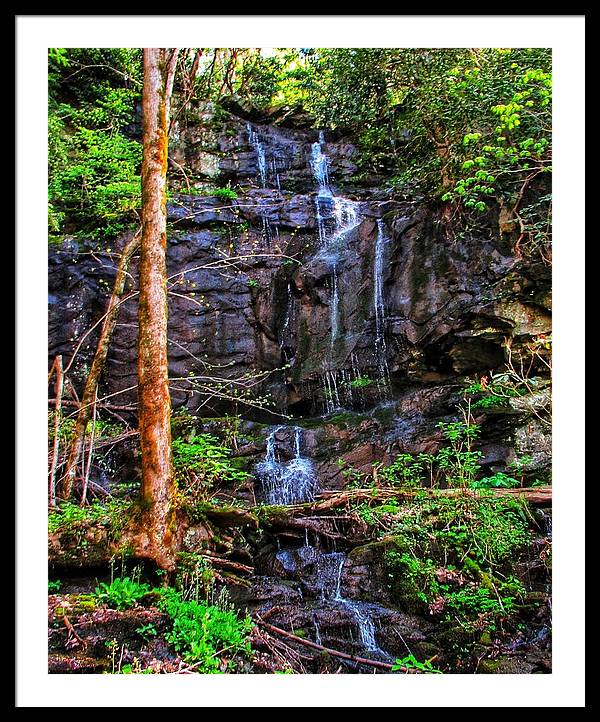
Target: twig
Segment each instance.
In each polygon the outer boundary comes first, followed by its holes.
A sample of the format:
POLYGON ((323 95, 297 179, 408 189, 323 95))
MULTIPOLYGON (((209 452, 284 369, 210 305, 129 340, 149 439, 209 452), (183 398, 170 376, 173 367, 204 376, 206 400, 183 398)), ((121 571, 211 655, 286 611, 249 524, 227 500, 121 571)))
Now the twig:
POLYGON ((94 400, 92 422, 92 426, 90 436, 90 443, 87 464, 85 472, 82 492, 81 505, 84 506, 86 501, 87 492, 92 458, 93 454, 95 433, 97 410, 96 400, 97 398, 97 389, 94 393, 94 400))

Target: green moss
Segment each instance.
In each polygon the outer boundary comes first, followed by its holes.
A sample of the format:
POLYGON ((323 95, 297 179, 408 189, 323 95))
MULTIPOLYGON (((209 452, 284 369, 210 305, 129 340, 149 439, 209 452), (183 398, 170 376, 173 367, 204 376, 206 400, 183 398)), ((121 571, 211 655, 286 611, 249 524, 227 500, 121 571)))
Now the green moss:
POLYGON ((308 358, 311 347, 311 334, 307 319, 303 316, 302 316, 298 325, 298 346, 297 355, 301 358, 308 358))
POLYGON ((348 412, 337 414, 326 420, 326 424, 332 424, 338 427, 345 428, 353 428, 361 424, 369 416, 348 412))

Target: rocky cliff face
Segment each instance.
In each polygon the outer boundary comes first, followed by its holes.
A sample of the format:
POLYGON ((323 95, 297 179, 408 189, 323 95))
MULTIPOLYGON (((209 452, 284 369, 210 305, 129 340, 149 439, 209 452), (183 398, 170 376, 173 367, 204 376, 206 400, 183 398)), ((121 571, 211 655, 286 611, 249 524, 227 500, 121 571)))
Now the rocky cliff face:
MULTIPOLYGON (((544 481, 549 477, 551 444, 546 413, 549 404, 548 371, 526 348, 550 332, 550 271, 541 261, 517 256, 496 210, 466 228, 435 203, 387 191, 384 178, 371 178, 368 186, 355 183, 357 150, 348 139, 324 136, 289 117, 281 125, 264 125, 206 107, 172 139, 172 160, 195 182, 186 193, 174 192, 168 205, 169 350, 173 407, 197 416, 184 421, 187 435, 202 430, 221 435, 226 414, 240 415, 234 452, 239 466, 255 473, 247 482, 216 490, 228 500, 283 503, 301 501, 295 492, 339 490, 371 473, 375 463, 390 464, 399 453, 436 453, 443 441, 437 423, 455 419, 464 384, 503 368, 507 360, 538 379, 517 396, 474 412, 481 431, 477 444, 484 472, 502 471, 514 457, 530 456, 526 471, 544 481), (245 405, 231 396, 231 382, 271 401, 268 406, 245 405), (227 183, 236 188, 237 198, 204 194, 227 183)), ((397 538, 372 541, 372 530, 356 516, 271 516, 256 533, 246 519, 260 520, 234 506, 221 512, 216 506, 186 536, 186 551, 197 552, 209 537, 206 517, 219 526, 220 551, 253 568, 249 582, 231 587, 234 602, 331 648, 393 661, 410 649, 420 658, 454 659, 456 650, 473 644, 458 627, 439 625, 411 590, 389 584, 387 553, 402 550, 397 538)), ((114 277, 117 253, 125 238, 104 252, 83 241, 67 240, 49 250, 49 359, 60 353, 69 358, 84 333, 102 316, 114 277)), ((135 423, 137 312, 137 270, 134 262, 100 391, 135 423)), ((529 623, 534 632, 510 648, 510 663, 502 661, 488 671, 513 672, 548 671, 548 607, 529 623)), ((136 480, 135 444, 117 447, 97 483, 136 480)), ((541 535, 520 576, 546 600, 550 572, 538 561, 547 539, 541 535)), ((71 374, 76 386, 84 380, 97 339, 93 330, 83 341, 71 374)), ((51 559, 74 564, 81 550, 51 549, 51 559)), ((473 671, 487 648, 479 644, 464 670, 473 671)))
MULTIPOLYGON (((450 415, 465 375, 485 375, 505 363, 507 338, 515 355, 530 340, 550 331, 550 272, 541 262, 513 255, 511 238, 501 232, 494 211, 466 231, 441 209, 418 198, 390 196, 383 181, 368 189, 353 184, 358 150, 346 139, 319 138, 318 131, 252 123, 209 107, 199 111, 194 122, 174 135, 171 157, 196 180, 195 194, 174 193, 168 207, 169 333, 173 404, 206 417, 233 410, 233 404, 223 399, 217 379, 265 378, 253 390, 272 399, 271 411, 241 410, 245 418, 276 424, 283 414, 305 418, 329 413, 331 418, 306 430, 306 444, 314 450, 324 486, 341 483, 331 454, 347 457, 361 466, 400 450, 419 451, 435 443, 434 420, 450 415), (240 189, 235 200, 196 194, 204 187, 228 182, 240 189), (340 419, 340 409, 351 416, 340 419)), ((100 252, 87 243, 68 240, 49 251, 49 356, 72 353, 76 340, 101 317, 116 269, 112 252, 100 252)), ((549 469, 548 427, 539 421, 534 398, 531 404, 482 416, 484 462, 493 466, 527 450, 535 436, 535 467, 549 469)), ((136 270, 134 266, 107 365, 103 391, 123 407, 135 402, 136 311, 136 270)), ((94 332, 86 338, 73 369, 82 379, 94 348, 94 332)))

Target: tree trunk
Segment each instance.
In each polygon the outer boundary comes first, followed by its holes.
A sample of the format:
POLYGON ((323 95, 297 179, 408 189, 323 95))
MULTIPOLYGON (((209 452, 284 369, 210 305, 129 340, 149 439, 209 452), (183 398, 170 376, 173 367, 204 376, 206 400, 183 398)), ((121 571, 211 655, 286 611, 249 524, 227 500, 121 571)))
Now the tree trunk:
POLYGON ((61 497, 68 500, 72 494, 73 486, 76 478, 78 466, 83 449, 86 429, 94 408, 98 386, 105 363, 118 315, 119 303, 124 290, 128 267, 131 259, 139 247, 140 243, 140 236, 137 232, 132 239, 127 243, 122 253, 119 263, 113 289, 105 316, 96 350, 86 382, 82 400, 75 424, 64 474, 62 478, 61 497))
POLYGON ((145 48, 144 54, 142 190, 142 233, 139 277, 138 397, 139 424, 142 461, 142 493, 144 505, 139 554, 153 560, 163 569, 172 570, 175 565, 175 513, 173 504, 175 489, 172 465, 170 421, 171 407, 168 384, 167 339, 166 236, 166 177, 168 154, 169 103, 177 54, 177 49, 145 48))

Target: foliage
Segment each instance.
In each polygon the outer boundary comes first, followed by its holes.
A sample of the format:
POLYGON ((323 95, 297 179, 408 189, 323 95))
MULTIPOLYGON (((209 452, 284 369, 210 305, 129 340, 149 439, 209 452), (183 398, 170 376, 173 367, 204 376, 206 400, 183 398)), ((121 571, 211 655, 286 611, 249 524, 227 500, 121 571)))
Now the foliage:
POLYGON ((156 636, 158 633, 155 627, 152 623, 148 623, 148 624, 137 627, 135 630, 136 633, 146 640, 156 636))
POLYGON ((172 628, 166 635, 167 639, 185 660, 197 666, 197 671, 203 673, 218 673, 234 669, 236 665, 235 656, 241 654, 247 655, 251 652, 248 636, 252 628, 252 623, 249 617, 239 618, 231 608, 221 608, 217 606, 191 600, 184 601, 176 590, 169 588, 163 590, 159 604, 159 608, 167 613, 171 619, 172 628))
POLYGON ((464 421, 440 422, 436 425, 441 429, 447 444, 441 447, 436 454, 421 453, 417 455, 406 453, 399 454, 392 464, 378 469, 377 476, 393 486, 416 488, 428 481, 430 486, 439 482, 439 476, 442 475, 448 487, 466 487, 472 485, 480 469, 481 452, 472 449, 472 442, 479 434, 479 426, 473 423, 468 414, 464 421))
POLYGON ((425 467, 425 462, 429 463, 433 461, 433 456, 425 454, 420 454, 416 457, 410 454, 405 453, 398 455, 393 463, 381 469, 378 474, 380 478, 394 486, 399 486, 408 488, 421 486, 422 472, 425 467))
POLYGON ((232 189, 228 187, 218 188, 214 190, 212 194, 221 200, 225 201, 229 200, 233 200, 237 199, 237 193, 232 189))
MULTIPOLYGON (((367 480, 367 474, 358 470, 351 466, 342 458, 338 458, 337 463, 343 477, 346 481, 347 488, 361 488, 366 485, 368 485, 367 480)), ((371 484, 372 486, 372 479, 371 484)))
POLYGON ((471 482, 471 488, 478 489, 505 488, 514 488, 519 486, 520 484, 519 480, 513 478, 502 472, 497 472, 491 476, 482 478, 471 482))
POLYGON ((177 569, 176 586, 183 600, 207 600, 215 579, 215 575, 210 561, 200 554, 196 553, 180 552, 177 559, 177 569))
POLYGON ((112 497, 103 502, 95 501, 88 505, 83 506, 67 501, 62 501, 55 507, 50 507, 48 515, 48 527, 49 533, 59 533, 67 531, 85 530, 85 528, 96 524, 108 527, 110 535, 115 538, 130 516, 132 508, 132 501, 112 497))
POLYGON ((248 473, 237 468, 231 461, 229 449, 219 443, 217 438, 209 434, 201 434, 182 439, 175 439, 172 443, 174 468, 176 481, 183 493, 197 500, 205 499, 208 491, 217 483, 242 482, 248 478, 248 473))
POLYGON ((464 422, 440 422, 436 425, 442 430, 443 434, 449 445, 441 448, 436 457, 436 461, 440 469, 445 473, 450 485, 465 487, 471 484, 480 468, 479 460, 482 456, 481 452, 472 450, 472 441, 478 436, 480 431, 479 426, 473 423, 469 419, 464 422))
POLYGON ((508 399, 518 397, 528 393, 522 384, 517 384, 509 373, 493 373, 488 376, 483 376, 479 380, 465 386, 462 393, 465 398, 469 398, 473 400, 471 408, 487 408, 506 405, 508 399))
MULTIPOLYGON (((468 209, 486 210, 486 198, 496 192, 496 186, 504 180, 504 188, 509 188, 550 170, 549 158, 551 142, 551 73, 539 67, 530 67, 518 62, 511 62, 509 82, 503 85, 501 93, 494 94, 496 99, 504 101, 489 106, 489 118, 482 119, 480 132, 468 133, 463 138, 463 146, 473 149, 461 166, 462 175, 453 190, 444 195, 443 200, 451 199, 455 193, 468 209), (498 124, 490 123, 493 118, 498 124)), ((481 75, 477 68, 466 69, 457 68, 452 71, 454 88, 461 89, 482 84, 481 75)))
POLYGON ((396 659, 392 667, 392 671, 401 671, 406 669, 415 670, 425 673, 431 673, 442 674, 441 670, 437 669, 433 667, 430 660, 426 660, 423 662, 418 661, 411 652, 410 654, 403 658, 396 659))
POLYGON ((78 231, 100 240, 113 238, 131 223, 140 204, 140 183, 141 143, 132 135, 136 119, 136 106, 140 99, 141 67, 141 50, 115 49, 51 49, 49 56, 49 110, 48 127, 49 149, 49 229, 51 234, 78 231))
POLYGON ((128 608, 135 605, 138 601, 151 592, 151 587, 147 584, 135 581, 128 577, 121 578, 117 577, 108 584, 102 581, 95 589, 95 594, 99 601, 120 610, 128 608))
POLYGON ((49 580, 48 583, 48 591, 49 593, 53 592, 57 592, 61 590, 62 582, 59 580, 49 580))
POLYGON ((408 611, 435 614, 448 623, 457 622, 466 629, 492 629, 514 617, 518 611, 518 602, 526 594, 522 582, 508 573, 531 541, 524 504, 514 499, 489 497, 475 498, 465 496, 453 498, 445 497, 416 499, 391 514, 378 514, 378 506, 372 509, 387 545, 384 559, 388 575, 392 597, 408 611))
POLYGON ((352 389, 360 389, 365 388, 373 384, 375 382, 370 377, 364 376, 359 376, 354 379, 349 384, 352 389))

